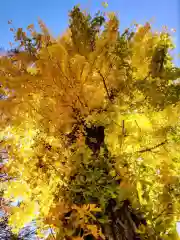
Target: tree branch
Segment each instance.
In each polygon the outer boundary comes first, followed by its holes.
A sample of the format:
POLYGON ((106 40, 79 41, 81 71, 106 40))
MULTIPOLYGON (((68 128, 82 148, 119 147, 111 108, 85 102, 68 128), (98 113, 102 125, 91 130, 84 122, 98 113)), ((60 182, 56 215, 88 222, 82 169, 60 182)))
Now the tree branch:
POLYGON ((168 142, 167 140, 164 141, 158 144, 153 147, 144 149, 137 151, 139 153, 149 152, 161 146, 162 146, 168 142))
POLYGON ((104 87, 105 89, 109 100, 111 101, 111 99, 106 85, 104 76, 102 74, 99 70, 98 72, 100 75, 103 81, 104 87))

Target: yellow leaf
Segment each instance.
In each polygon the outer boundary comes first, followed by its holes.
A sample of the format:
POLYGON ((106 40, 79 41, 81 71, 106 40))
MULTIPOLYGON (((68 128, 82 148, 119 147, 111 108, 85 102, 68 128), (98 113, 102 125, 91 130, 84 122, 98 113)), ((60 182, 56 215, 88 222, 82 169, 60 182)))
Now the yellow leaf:
POLYGON ((86 225, 87 229, 91 231, 89 232, 96 238, 98 238, 99 234, 98 233, 98 229, 96 225, 86 225))
POLYGON ((30 30, 34 28, 34 24, 29 24, 31 25, 28 25, 27 29, 30 30))

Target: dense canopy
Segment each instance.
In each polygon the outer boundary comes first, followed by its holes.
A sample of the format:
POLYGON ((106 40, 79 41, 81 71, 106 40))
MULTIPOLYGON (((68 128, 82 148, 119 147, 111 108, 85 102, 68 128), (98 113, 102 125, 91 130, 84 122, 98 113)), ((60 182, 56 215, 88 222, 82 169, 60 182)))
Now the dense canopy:
POLYGON ((18 46, 6 56, 0 57, 0 91, 1 95, 0 106, 0 148, 8 152, 8 161, 3 161, 1 171, 2 176, 1 188, 5 191, 4 198, 14 201, 20 199, 20 204, 11 208, 9 212, 9 223, 16 232, 29 222, 36 221, 38 235, 50 229, 49 239, 95 238, 100 239, 177 239, 176 223, 179 219, 180 198, 180 85, 172 82, 180 77, 180 69, 174 65, 170 52, 174 47, 170 31, 154 32, 149 22, 143 26, 135 24, 132 28, 121 31, 118 17, 113 13, 104 13, 99 12, 93 17, 82 11, 77 6, 69 13, 70 20, 69 27, 63 35, 56 39, 51 36, 44 23, 39 20, 41 33, 36 32, 33 25, 29 25, 26 31, 19 28, 15 35, 15 40, 18 46), (2 180, 9 177, 9 181, 2 180))

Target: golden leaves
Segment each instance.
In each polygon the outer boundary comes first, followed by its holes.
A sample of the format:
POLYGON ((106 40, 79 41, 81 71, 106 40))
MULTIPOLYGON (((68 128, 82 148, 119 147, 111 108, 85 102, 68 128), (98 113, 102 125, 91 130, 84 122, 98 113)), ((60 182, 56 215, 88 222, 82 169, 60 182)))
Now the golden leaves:
POLYGON ((86 225, 86 227, 89 231, 89 234, 91 234, 96 238, 100 237, 99 236, 98 231, 98 229, 96 225, 86 225))
POLYGON ((13 207, 12 212, 12 213, 9 218, 9 224, 13 227, 13 231, 16 232, 20 231, 18 230, 22 228, 23 228, 26 223, 30 223, 33 220, 34 216, 37 212, 37 210, 36 203, 28 201, 20 205, 20 207, 13 207))
MULTIPOLYGON (((94 39, 95 49, 90 52, 88 46, 82 46, 81 41, 76 41, 77 50, 72 43, 73 31, 68 30, 64 36, 54 41, 44 23, 39 21, 42 34, 32 33, 33 38, 27 41, 33 41, 35 49, 33 56, 27 50, 21 51, 10 58, 1 58, 0 63, 1 85, 8 90, 8 99, 0 103, 1 110, 6 117, 10 117, 9 127, 5 128, 6 124, 5 117, 2 117, 2 139, 7 139, 5 146, 10 145, 8 167, 7 172, 19 178, 8 185, 6 196, 15 198, 22 197, 25 201, 20 208, 15 208, 10 221, 13 226, 17 221, 17 227, 21 227, 26 222, 37 217, 35 202, 38 202, 38 209, 41 222, 38 227, 51 226, 60 227, 65 214, 71 210, 76 210, 72 218, 73 226, 80 225, 96 238, 103 237, 97 225, 93 224, 90 220, 97 220, 93 213, 102 211, 95 204, 82 204, 74 205, 71 196, 71 180, 72 170, 79 171, 77 162, 81 164, 82 160, 77 152, 83 152, 86 162, 91 161, 91 152, 84 148, 85 138, 81 124, 81 120, 92 123, 100 123, 106 127, 105 140, 109 152, 120 166, 116 170, 111 166, 107 176, 116 180, 116 172, 120 174, 121 181, 119 187, 122 199, 133 196, 138 201, 137 194, 138 192, 140 202, 143 206, 143 185, 141 180, 154 181, 156 177, 166 184, 173 183, 172 173, 165 170, 171 167, 172 157, 178 156, 178 143, 168 145, 168 154, 164 145, 155 150, 152 146, 157 146, 161 139, 166 139, 166 129, 176 125, 179 117, 179 107, 168 107, 163 111, 156 112, 153 107, 146 109, 150 104, 145 90, 150 87, 151 97, 154 98, 154 90, 151 77, 143 81, 144 86, 137 88, 136 81, 142 82, 149 72, 149 65, 154 48, 161 40, 166 41, 165 36, 160 36, 151 32, 151 27, 149 23, 139 27, 137 31, 129 42, 127 29, 125 39, 120 35, 117 39, 119 22, 114 14, 110 14, 105 31, 98 33, 94 39), (80 130, 78 134, 74 134, 75 142, 72 148, 67 145, 67 132, 71 133, 77 123, 80 130), (115 91, 116 95, 113 102, 107 98, 108 93, 113 95, 115 91), (156 174, 154 169, 159 167, 163 176, 156 174), (127 166, 123 166, 123 158, 127 161, 127 166), (164 168, 162 162, 169 162, 164 168), (139 158, 143 153, 143 159, 139 158), (35 42, 39 43, 38 47, 35 42)), ((157 199, 162 187, 159 183, 151 188, 152 199, 157 199)), ((26 35, 20 27, 17 33, 17 40, 26 39, 26 35)), ((84 43, 88 42, 88 36, 82 32, 84 43)), ((31 32, 35 27, 31 24, 26 29, 31 32)), ((158 101, 162 100, 157 90, 158 101)), ((174 170, 174 176, 179 171, 174 170)), ((153 207, 152 201, 148 204, 153 207)), ((104 202, 108 199, 104 198, 104 202)))
POLYGON ((21 40, 26 36, 25 31, 24 33, 22 28, 18 28, 17 33, 16 31, 16 36, 17 40, 21 40))
POLYGON ((11 198, 16 199, 20 197, 23 199, 28 199, 30 195, 30 191, 29 186, 25 183, 20 182, 16 181, 17 182, 13 182, 9 183, 7 191, 5 193, 4 197, 7 198, 11 198))
POLYGON ((80 207, 76 206, 78 205, 73 205, 72 208, 73 209, 77 210, 80 217, 81 218, 83 218, 87 215, 92 216, 90 217, 94 218, 91 212, 101 212, 101 209, 99 208, 94 204, 89 204, 85 205, 85 204, 80 207))
POLYGON ((55 204, 55 206, 52 206, 49 211, 49 213, 46 219, 45 218, 45 223, 49 224, 50 225, 54 225, 52 226, 58 227, 60 225, 60 221, 64 216, 64 214, 68 212, 70 208, 65 202, 61 201, 60 202, 55 204))
POLYGON ((80 224, 81 227, 86 230, 82 238, 83 240, 85 236, 91 234, 96 238, 101 237, 103 239, 104 239, 104 235, 102 234, 101 229, 99 229, 97 225, 93 224, 89 224, 88 222, 88 218, 90 217, 95 220, 97 220, 96 219, 92 213, 95 212, 101 212, 101 209, 95 206, 97 205, 93 204, 89 204, 87 205, 83 205, 80 207, 76 206, 78 205, 73 205, 71 208, 77 211, 77 215, 73 217, 75 217, 74 221, 76 221, 76 225, 80 224))
POLYGON ((27 29, 30 30, 34 29, 34 24, 29 24, 31 25, 28 25, 27 29))
POLYGON ((127 121, 127 125, 130 122, 131 123, 133 128, 135 127, 141 131, 152 131, 152 125, 150 119, 144 114, 132 114, 132 115, 128 117, 126 123, 127 121))

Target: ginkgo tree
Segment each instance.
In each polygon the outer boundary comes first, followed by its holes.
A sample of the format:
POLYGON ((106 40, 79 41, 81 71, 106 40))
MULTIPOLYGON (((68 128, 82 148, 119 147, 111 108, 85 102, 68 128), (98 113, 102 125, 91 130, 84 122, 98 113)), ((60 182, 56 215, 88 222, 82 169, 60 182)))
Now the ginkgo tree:
POLYGON ((1 118, 0 131, 1 148, 8 152, 8 160, 4 167, 4 171, 13 179, 3 186, 4 198, 12 200, 21 199, 19 206, 12 207, 9 218, 9 223, 15 232, 31 221, 35 221, 38 235, 43 235, 44 231, 51 229, 48 239, 94 238, 106 239, 177 239, 176 223, 179 219, 180 181, 179 175, 180 169, 180 155, 179 151, 180 141, 180 96, 180 86, 172 82, 180 77, 180 69, 174 65, 170 52, 174 47, 171 35, 167 30, 160 32, 154 32, 149 22, 143 26, 135 24, 133 29, 129 28, 122 32, 119 28, 119 20, 114 13, 103 13, 99 12, 93 17, 82 11, 76 5, 69 14, 70 20, 69 27, 63 35, 57 38, 53 38, 43 22, 39 20, 41 32, 37 32, 33 25, 29 25, 26 31, 20 28, 15 32, 16 50, 7 56, 0 58, 0 72, 1 94, 5 96, 0 101, 1 118))

